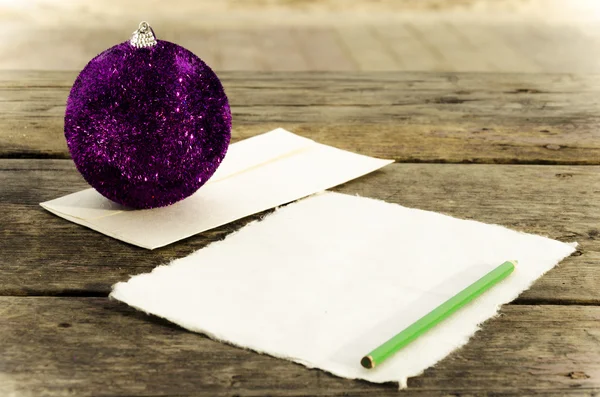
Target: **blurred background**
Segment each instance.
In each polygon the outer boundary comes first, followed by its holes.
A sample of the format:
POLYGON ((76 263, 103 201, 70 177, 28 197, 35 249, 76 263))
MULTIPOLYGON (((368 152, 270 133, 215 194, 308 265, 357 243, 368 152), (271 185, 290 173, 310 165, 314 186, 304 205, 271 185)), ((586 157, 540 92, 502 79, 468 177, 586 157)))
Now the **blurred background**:
POLYGON ((160 39, 172 41, 190 49, 216 70, 285 71, 441 71, 600 73, 600 0, 196 0, 0 0, 0 69, 79 70, 96 54, 128 38, 142 20, 148 21, 160 39))

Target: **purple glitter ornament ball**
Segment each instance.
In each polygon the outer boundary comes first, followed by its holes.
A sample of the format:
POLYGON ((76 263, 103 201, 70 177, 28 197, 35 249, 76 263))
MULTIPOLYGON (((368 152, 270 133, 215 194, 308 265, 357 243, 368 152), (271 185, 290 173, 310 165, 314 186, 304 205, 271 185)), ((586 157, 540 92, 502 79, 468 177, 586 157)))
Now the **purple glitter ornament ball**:
POLYGON ((215 172, 225 155, 230 141, 231 115, 227 98, 218 77, 203 61, 186 49, 170 42, 155 40, 152 32, 152 39, 136 46, 133 39, 108 49, 90 61, 76 79, 68 99, 65 118, 65 135, 71 155, 79 171, 88 183, 104 196, 118 203, 135 208, 153 208, 169 205, 189 196, 199 189, 215 172))

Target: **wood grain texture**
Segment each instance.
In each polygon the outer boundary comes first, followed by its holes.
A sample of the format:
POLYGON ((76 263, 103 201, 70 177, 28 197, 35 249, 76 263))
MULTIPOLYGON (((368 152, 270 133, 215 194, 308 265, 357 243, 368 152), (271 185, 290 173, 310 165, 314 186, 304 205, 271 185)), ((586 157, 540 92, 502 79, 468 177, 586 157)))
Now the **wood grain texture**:
MULTIPOLYGON (((518 166, 423 164, 392 164, 379 171, 338 187, 337 191, 371 197, 408 206, 437 211, 458 217, 500 224, 523 231, 545 235, 565 241, 578 241, 581 245, 578 253, 547 274, 522 296, 522 302, 600 304, 600 269, 596 266, 600 256, 600 203, 597 199, 600 188, 600 166, 518 166)), ((0 231, 0 295, 106 295, 113 283, 126 279, 131 275, 149 271, 159 264, 184 256, 237 229, 250 220, 257 219, 258 215, 221 227, 154 251, 150 251, 123 243, 55 216, 43 210, 37 203, 86 188, 86 184, 69 160, 16 160, 0 160, 0 224, 7 226, 0 231)))
POLYGON ((450 26, 456 34, 462 36, 471 43, 475 51, 474 55, 484 60, 489 67, 487 70, 497 72, 516 72, 541 73, 545 70, 529 56, 508 43, 501 31, 496 31, 487 24, 470 25, 459 22, 448 21, 446 26, 450 26))
POLYGON ((378 24, 377 26, 373 26, 373 31, 376 36, 379 37, 389 53, 396 61, 402 70, 417 71, 435 70, 438 65, 438 59, 424 45, 420 37, 411 29, 407 29, 406 24, 396 24, 392 30, 390 26, 378 24))
POLYGON ((215 40, 220 51, 220 68, 223 70, 235 70, 262 69, 264 62, 260 57, 260 53, 254 50, 254 46, 257 40, 256 32, 238 29, 233 30, 219 30, 214 32, 215 40))
POLYGON ((307 70, 307 62, 300 49, 299 44, 295 36, 295 31, 293 27, 287 28, 271 28, 260 29, 256 31, 256 39, 255 43, 256 51, 261 55, 262 61, 266 70, 287 71, 303 71, 307 70))
POLYGON ((380 71, 386 71, 397 70, 399 66, 392 54, 388 51, 384 43, 371 26, 359 26, 345 27, 343 26, 336 28, 341 47, 345 50, 358 66, 359 70, 380 71))
POLYGON ((325 71, 353 71, 358 69, 358 65, 348 50, 341 45, 341 40, 336 29, 332 27, 323 28, 294 29, 293 34, 298 45, 299 50, 306 62, 308 70, 325 71))
MULTIPOLYGON (((600 76, 391 73, 327 73, 261 74, 221 73, 234 113, 233 141, 239 140, 282 126, 317 141, 365 154, 411 163, 395 164, 341 186, 335 190, 505 226, 562 240, 580 242, 577 252, 548 273, 510 305, 504 306, 500 316, 486 322, 470 343, 418 377, 410 379, 406 395, 598 395, 600 391, 600 171, 600 76), (509 163, 551 165, 427 164, 420 163, 509 163)), ((65 101, 76 72, 0 72, 0 396, 175 395, 225 396, 302 395, 341 396, 399 395, 395 386, 346 380, 284 361, 218 343, 105 298, 112 284, 188 254, 222 238, 265 213, 258 214, 154 251, 131 246, 49 214, 38 203, 88 187, 70 162, 62 131, 65 101)), ((314 53, 302 52, 307 64, 320 59, 318 44, 314 53)))
MULTIPOLYGON (((394 159, 400 162, 500 163, 563 164, 600 164, 600 76, 511 74, 389 73, 269 73, 263 74, 230 72, 220 74, 231 102, 234 122, 233 135, 234 141, 281 126, 324 143, 370 155, 394 159)), ((0 157, 69 158, 63 134, 63 119, 65 102, 76 72, 0 72, 0 157)))
POLYGON ((269 395, 292 396, 370 396, 480 394, 484 392, 525 395, 533 394, 548 395, 591 395, 600 390, 600 307, 587 306, 541 306, 511 305, 503 307, 499 316, 488 321, 469 343, 420 376, 408 380, 409 389, 399 393, 395 384, 377 385, 339 378, 318 370, 310 370, 293 363, 219 343, 105 298, 0 297, 0 310, 3 320, 0 324, 0 394, 4 396, 57 396, 120 395, 169 396, 189 395, 202 396, 262 396, 269 395))

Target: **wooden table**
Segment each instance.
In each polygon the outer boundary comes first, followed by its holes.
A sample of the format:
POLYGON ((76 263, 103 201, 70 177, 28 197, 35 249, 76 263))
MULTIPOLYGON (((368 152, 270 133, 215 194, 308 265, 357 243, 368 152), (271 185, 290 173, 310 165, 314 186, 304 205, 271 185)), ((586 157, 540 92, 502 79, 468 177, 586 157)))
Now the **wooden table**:
MULTIPOLYGON (((323 143, 369 155, 397 159, 397 163, 334 190, 492 223, 565 241, 579 241, 579 249, 510 304, 503 306, 498 317, 487 321, 467 345, 409 382, 408 395, 477 394, 487 391, 502 394, 592 394, 600 389, 600 76, 394 73, 390 74, 269 74, 221 73, 231 103, 234 120, 233 137, 236 141, 280 126, 323 143)), ((38 203, 87 187, 70 160, 62 132, 64 105, 76 72, 0 72, 0 396, 168 395, 239 396, 282 395, 286 396, 397 395, 396 387, 342 379, 292 363, 225 345, 107 299, 111 284, 197 250, 235 230, 258 216, 251 217, 152 252, 133 247, 44 212, 38 203)))

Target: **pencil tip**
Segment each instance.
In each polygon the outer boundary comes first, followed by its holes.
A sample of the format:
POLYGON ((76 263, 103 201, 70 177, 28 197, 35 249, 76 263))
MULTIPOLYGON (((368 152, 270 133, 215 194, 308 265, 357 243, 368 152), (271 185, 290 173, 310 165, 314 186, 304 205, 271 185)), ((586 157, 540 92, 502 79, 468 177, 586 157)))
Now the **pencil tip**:
POLYGON ((516 267, 518 264, 518 260, 511 260, 510 262, 516 267))
POLYGON ((375 365, 371 356, 364 356, 361 361, 361 365, 365 368, 370 369, 376 366, 375 365))

